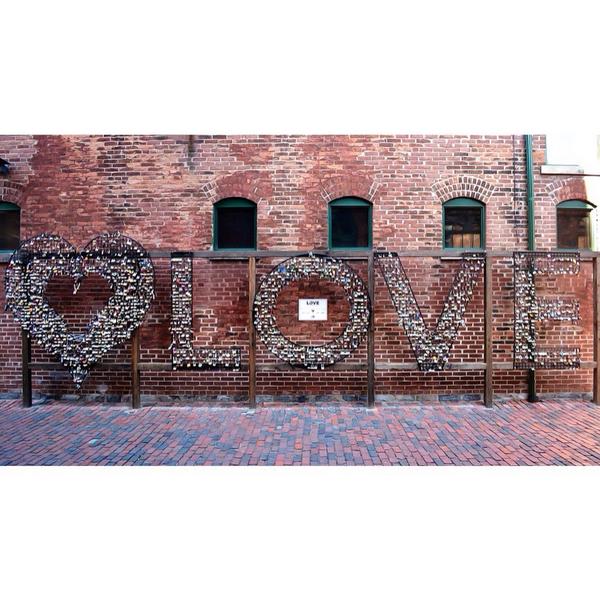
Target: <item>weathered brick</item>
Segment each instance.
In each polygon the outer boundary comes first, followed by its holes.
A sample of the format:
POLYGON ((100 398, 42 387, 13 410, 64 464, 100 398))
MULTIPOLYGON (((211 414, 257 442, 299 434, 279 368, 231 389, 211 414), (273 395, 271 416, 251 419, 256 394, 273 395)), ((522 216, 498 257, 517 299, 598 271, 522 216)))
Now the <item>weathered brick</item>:
MULTIPOLYGON (((440 249, 442 237, 442 202, 454 196, 474 196, 486 204, 487 248, 509 250, 526 249, 527 228, 523 136, 193 136, 102 136, 0 136, 0 155, 13 163, 11 178, 0 180, 0 199, 22 206, 22 239, 44 232, 58 233, 79 247, 101 232, 117 230, 136 239, 148 249, 207 250, 212 244, 212 205, 221 198, 240 195, 257 202, 259 249, 313 250, 327 248, 327 202, 343 195, 361 196, 373 202, 373 245, 385 249, 440 249)), ((247 267, 243 261, 194 261, 194 328, 196 345, 242 346, 244 361, 247 357, 247 267)), ((327 341, 339 333, 349 306, 336 286, 304 282, 284 291, 277 315, 287 334, 297 341, 327 341), (326 326, 307 323, 293 325, 297 294, 329 298, 330 320, 326 326)), ((540 280, 540 293, 560 294, 581 300, 581 321, 574 326, 550 322, 539 326, 544 344, 580 345, 583 360, 592 360, 592 308, 591 265, 584 262, 580 277, 540 280)), ((157 396, 228 396, 242 399, 248 389, 244 372, 177 372, 143 372, 142 393, 157 396)), ((301 371, 258 374, 257 393, 267 395, 360 395, 365 393, 366 373, 301 371)), ((545 136, 535 136, 536 247, 547 250, 556 246, 556 203, 568 198, 585 198, 586 190, 579 178, 539 174, 539 166, 544 159, 545 136)), ((449 397, 482 392, 483 372, 425 374, 414 372, 377 372, 377 394, 387 395, 441 394, 449 397)), ((456 269, 457 261, 409 258, 403 261, 427 323, 434 327, 456 269)), ((155 259, 157 296, 142 328, 142 361, 169 361, 170 261, 155 259)), ((376 359, 390 362, 415 360, 379 274, 376 285, 376 359)), ((512 268, 509 259, 494 259, 494 360, 512 361, 512 268)), ((91 312, 107 299, 105 282, 89 280, 75 298, 69 281, 52 281, 48 292, 54 305, 65 313, 72 327, 83 327, 91 312)), ((451 360, 470 362, 483 360, 483 285, 479 283, 452 352, 451 360)), ((18 326, 4 310, 0 314, 0 393, 20 388, 20 342, 18 326)), ((129 394, 128 372, 109 370, 110 363, 128 360, 129 347, 117 348, 85 381, 82 394, 129 394)), ((539 392, 590 392, 591 370, 573 372, 539 372, 539 392)), ((34 389, 45 394, 60 395, 74 391, 66 371, 35 371, 34 389)), ((527 389, 524 371, 498 371, 493 379, 498 394, 522 393, 527 389)), ((257 277, 264 276, 277 261, 260 260, 257 277)), ((276 361, 259 342, 258 363, 276 361)), ((364 345, 348 361, 362 362, 366 357, 364 345)), ((365 264, 352 262, 352 266, 366 278, 365 264)), ((34 360, 51 360, 35 347, 34 360)))

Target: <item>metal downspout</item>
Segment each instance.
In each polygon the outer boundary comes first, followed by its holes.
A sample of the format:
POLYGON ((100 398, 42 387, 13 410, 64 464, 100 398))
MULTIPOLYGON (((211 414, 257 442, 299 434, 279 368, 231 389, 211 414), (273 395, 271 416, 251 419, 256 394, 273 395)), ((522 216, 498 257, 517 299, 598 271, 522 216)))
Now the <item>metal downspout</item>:
POLYGON ((531 251, 535 250, 534 225, 534 194, 533 169, 532 135, 524 135, 525 154, 526 162, 526 175, 527 197, 527 213, 528 235, 528 250, 531 251))
MULTIPOLYGON (((524 136, 524 141, 526 168, 527 211, 528 247, 529 252, 535 250, 534 223, 534 196, 533 165, 532 135, 528 134, 524 136)), ((533 368, 528 371, 528 389, 527 398, 529 402, 536 402, 538 399, 536 393, 536 372, 533 368)))

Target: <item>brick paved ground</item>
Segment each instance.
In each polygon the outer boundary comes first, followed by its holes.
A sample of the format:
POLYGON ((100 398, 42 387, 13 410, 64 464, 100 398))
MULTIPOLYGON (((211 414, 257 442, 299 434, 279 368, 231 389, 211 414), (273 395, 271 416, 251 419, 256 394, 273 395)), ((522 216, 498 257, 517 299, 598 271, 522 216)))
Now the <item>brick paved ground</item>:
POLYGON ((600 464, 600 407, 585 402, 505 403, 488 410, 481 406, 385 406, 370 410, 357 406, 304 406, 259 408, 255 412, 240 407, 144 408, 136 411, 109 406, 42 405, 23 410, 18 401, 0 401, 0 465, 71 465, 75 464, 108 465, 144 464, 149 465, 394 465, 567 465, 600 464))

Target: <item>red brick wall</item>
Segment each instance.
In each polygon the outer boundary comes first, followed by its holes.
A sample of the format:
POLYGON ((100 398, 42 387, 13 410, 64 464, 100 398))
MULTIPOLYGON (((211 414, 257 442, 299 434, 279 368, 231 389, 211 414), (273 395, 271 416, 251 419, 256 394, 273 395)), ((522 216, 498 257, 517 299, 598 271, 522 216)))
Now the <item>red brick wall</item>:
MULTIPOLYGON (((43 232, 57 233, 79 247, 101 232, 117 230, 138 240, 146 249, 209 250, 212 243, 212 204, 225 196, 243 196, 258 203, 258 248, 309 250, 327 248, 327 201, 348 194, 373 201, 373 242, 376 249, 440 249, 442 237, 442 202, 461 194, 477 198, 486 204, 486 246, 494 250, 526 249, 527 229, 523 136, 195 136, 192 140, 187 136, 0 136, 0 155, 14 163, 9 182, 0 180, 0 198, 22 206, 22 239, 43 232)), ((194 328, 197 345, 241 346, 243 362, 247 361, 247 266, 242 261, 194 260, 194 328)), ((349 306, 335 286, 306 282, 284 290, 277 314, 283 330, 297 341, 326 341, 339 333, 349 306), (295 319, 298 291, 305 297, 328 297, 330 317, 326 324, 287 325, 295 319)), ((247 380, 245 372, 155 372, 142 372, 142 393, 153 395, 245 395, 247 380)), ((258 374, 257 394, 365 394, 367 373, 301 371, 258 374)), ((556 245, 555 203, 570 197, 586 198, 579 178, 539 175, 539 165, 544 162, 544 136, 535 136, 536 246, 548 250, 556 245)), ((555 323, 541 326, 540 343, 582 346, 583 360, 591 360, 591 269, 586 263, 577 279, 558 278, 539 285, 555 295, 559 291, 580 299, 582 321, 574 326, 555 323)), ((442 394, 481 393, 484 382, 482 372, 409 373, 377 372, 377 394, 442 394)), ((409 258, 403 261, 427 323, 434 326, 456 269, 457 261, 409 258)), ((155 259, 157 295, 142 329, 142 360, 169 361, 170 276, 168 259, 155 259)), ((376 359, 384 361, 415 361, 382 279, 378 273, 376 292, 376 359)), ((509 259, 494 259, 494 360, 512 362, 512 266, 509 259)), ((450 360, 472 362, 483 360, 483 284, 480 280, 450 360)), ((70 281, 51 283, 51 300, 79 327, 102 298, 103 282, 88 281, 74 298, 70 281)), ((4 310, 0 314, 0 393, 20 386, 20 330, 4 310)), ((540 392, 590 391, 591 371, 574 372, 543 372, 538 377, 540 392)), ((81 393, 128 394, 129 373, 99 367, 86 380, 81 393)), ((34 390, 58 395, 74 391, 65 371, 35 371, 34 390)), ((507 370, 495 373, 496 393, 525 393, 525 373, 507 370)), ((114 351, 104 363, 127 361, 128 346, 114 351)), ((277 362, 258 342, 258 362, 277 362)), ((258 262, 259 278, 275 264, 271 259, 258 262)), ((366 360, 364 345, 348 361, 359 362, 366 360)), ((366 278, 365 263, 353 262, 352 266, 366 278)), ((34 359, 50 361, 35 348, 34 359)))

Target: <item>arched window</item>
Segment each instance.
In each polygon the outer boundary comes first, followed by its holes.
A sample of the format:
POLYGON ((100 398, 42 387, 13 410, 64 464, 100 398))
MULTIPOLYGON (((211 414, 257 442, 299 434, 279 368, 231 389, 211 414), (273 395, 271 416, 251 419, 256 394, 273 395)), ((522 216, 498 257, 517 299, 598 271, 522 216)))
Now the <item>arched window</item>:
POLYGON ((567 249, 592 249, 592 238, 591 215, 594 205, 581 200, 568 200, 562 202, 557 205, 557 244, 558 248, 567 249))
POLYGON ((238 249, 252 250, 257 248, 257 218, 256 203, 244 198, 226 198, 215 203, 213 209, 213 250, 238 249))
POLYGON ((443 204, 443 248, 485 248, 485 205, 477 200, 462 197, 449 200, 443 204))
POLYGON ((343 197, 330 202, 328 219, 329 225, 329 249, 349 249, 370 248, 372 244, 372 203, 357 197, 343 197))
POLYGON ((17 249, 20 243, 20 210, 19 206, 8 202, 0 202, 0 252, 11 252, 17 249))

